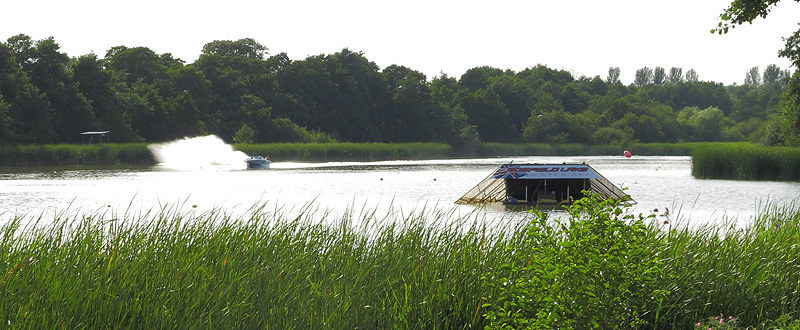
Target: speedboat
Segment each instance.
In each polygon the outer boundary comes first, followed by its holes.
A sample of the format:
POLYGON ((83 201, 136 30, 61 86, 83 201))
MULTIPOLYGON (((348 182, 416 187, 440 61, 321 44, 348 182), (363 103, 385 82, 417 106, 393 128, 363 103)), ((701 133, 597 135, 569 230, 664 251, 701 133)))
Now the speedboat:
POLYGON ((249 158, 245 160, 248 169, 266 169, 270 168, 270 163, 272 162, 268 159, 262 156, 250 156, 249 158))

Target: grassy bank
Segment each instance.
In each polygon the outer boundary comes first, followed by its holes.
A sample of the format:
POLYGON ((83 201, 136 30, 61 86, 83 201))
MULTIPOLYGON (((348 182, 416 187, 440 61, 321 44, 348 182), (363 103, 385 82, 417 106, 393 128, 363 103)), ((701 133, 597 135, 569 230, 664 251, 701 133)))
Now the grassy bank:
POLYGON ((699 178, 723 179, 754 180, 800 181, 800 148, 776 147, 766 147, 754 144, 733 144, 706 146, 695 149, 692 153, 692 175, 699 178))
POLYGON ((623 150, 630 150, 634 155, 645 156, 687 156, 696 148, 720 145, 727 145, 731 143, 684 143, 668 144, 664 143, 636 144, 627 146, 613 145, 553 144, 537 144, 485 143, 475 146, 462 146, 458 147, 437 143, 416 143, 394 144, 370 143, 329 143, 325 144, 309 143, 280 143, 278 144, 237 144, 233 147, 248 154, 269 155, 271 159, 278 161, 365 161, 407 159, 424 159, 515 156, 569 156, 622 155, 623 150))
POLYGON ((8 146, 0 145, 0 166, 53 166, 76 165, 104 165, 135 164, 148 165, 155 164, 154 158, 146 143, 137 143, 135 144, 94 144, 90 145, 82 144, 74 145, 70 144, 60 145, 30 145, 8 146))
POLYGON ((639 143, 625 146, 619 145, 595 145, 573 144, 518 144, 496 143, 486 143, 477 148, 470 150, 464 150, 465 153, 472 153, 478 156, 528 156, 532 155, 551 156, 571 156, 622 155, 624 150, 628 150, 635 155, 642 156, 687 156, 696 148, 712 145, 723 145, 728 143, 655 143, 643 144, 639 143))
POLYGON ((585 328, 595 323, 613 328, 681 329, 722 313, 744 326, 786 325, 775 320, 800 311, 800 247, 800 209, 766 209, 754 223, 741 230, 732 227, 672 228, 666 215, 633 216, 610 204, 592 204, 574 212, 567 222, 553 222, 535 215, 517 225, 485 226, 471 217, 460 218, 444 212, 380 215, 373 212, 352 212, 335 217, 308 211, 296 217, 257 208, 235 218, 221 211, 202 213, 179 213, 166 208, 143 214, 118 214, 111 210, 78 216, 63 215, 50 224, 24 226, 33 219, 19 217, 0 228, 0 319, 10 329, 67 328, 216 329, 481 329, 504 321, 517 326, 535 321, 564 328, 585 328))
POLYGON ((407 160, 420 159, 433 159, 448 158, 453 156, 453 150, 450 145, 438 143, 399 143, 395 144, 377 143, 273 143, 269 144, 235 144, 233 148, 250 155, 267 155, 274 161, 312 161, 316 162, 339 161, 370 161, 403 159, 407 160))

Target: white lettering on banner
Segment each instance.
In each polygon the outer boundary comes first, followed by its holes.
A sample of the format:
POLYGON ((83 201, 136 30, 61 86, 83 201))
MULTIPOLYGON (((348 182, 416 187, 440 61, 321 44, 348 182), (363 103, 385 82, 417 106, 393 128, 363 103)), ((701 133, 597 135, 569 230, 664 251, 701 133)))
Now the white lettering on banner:
POLYGON ((495 178, 597 178, 596 174, 589 166, 583 165, 503 165, 494 175, 495 178))

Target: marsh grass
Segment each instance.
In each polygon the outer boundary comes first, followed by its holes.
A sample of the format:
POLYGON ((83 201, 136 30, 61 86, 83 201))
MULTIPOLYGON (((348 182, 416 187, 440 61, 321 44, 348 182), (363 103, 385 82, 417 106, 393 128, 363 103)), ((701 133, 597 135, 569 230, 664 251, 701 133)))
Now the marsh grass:
POLYGON ((133 164, 154 165, 155 161, 152 154, 145 143, 131 143, 129 144, 94 144, 90 145, 80 144, 48 145, 20 145, 16 146, 0 145, 0 166, 52 166, 75 165, 106 165, 133 164))
POLYGON ((663 323, 657 327, 662 329, 689 328, 693 323, 721 313, 735 317, 741 325, 771 329, 770 324, 782 316, 790 316, 797 318, 800 306, 800 209, 795 205, 781 206, 766 204, 753 222, 742 227, 732 218, 717 223, 692 228, 686 227, 663 232, 663 273, 664 289, 671 291, 669 302, 665 307, 663 323))
POLYGON ((499 143, 485 143, 477 147, 460 151, 471 156, 566 156, 621 156, 624 150, 628 150, 636 156, 688 156, 696 148, 717 145, 727 145, 731 143, 636 143, 628 145, 599 145, 577 144, 549 144, 533 143, 521 144, 499 143))
POLYGON ((448 144, 433 143, 310 143, 273 143, 269 144, 235 144, 234 148, 250 155, 268 155, 271 159, 279 161, 365 161, 411 159, 428 159, 447 158, 452 156, 452 149, 448 144))
POLYGON ((3 227, 0 242, 0 270, 4 276, 0 296, 0 322, 17 329, 66 328, 97 328, 185 329, 208 328, 233 329, 267 328, 274 329, 385 329, 389 328, 416 329, 480 328, 483 321, 479 308, 483 292, 480 277, 490 260, 504 255, 491 245, 491 231, 477 221, 466 221, 446 213, 408 214, 397 220, 367 212, 352 212, 335 219, 308 220, 314 215, 305 213, 291 219, 257 206, 246 217, 234 217, 221 211, 182 214, 168 208, 141 214, 119 216, 108 211, 98 214, 58 218, 47 224, 40 220, 24 226, 25 220, 17 217, 3 227))
MULTIPOLYGON (((0 325, 13 329, 73 328, 98 329, 317 329, 480 329, 490 323, 484 317, 492 312, 486 300, 498 294, 499 285, 486 286, 485 276, 509 277, 503 265, 513 263, 524 265, 539 249, 527 236, 530 224, 547 225, 531 214, 531 221, 486 221, 477 213, 466 215, 431 209, 408 213, 396 211, 381 214, 363 209, 334 214, 307 207, 297 213, 257 205, 237 216, 219 209, 203 212, 168 206, 149 211, 116 211, 110 208, 79 214, 58 214, 53 220, 17 215, 0 228, 0 325)), ((660 271, 646 285, 669 292, 655 309, 639 314, 648 329, 689 329, 697 322, 721 313, 736 317, 743 326, 762 325, 800 310, 800 210, 796 207, 766 206, 753 223, 744 227, 726 223, 698 227, 665 227, 658 218, 644 228, 648 243, 636 250, 642 260, 658 260, 660 271)), ((564 293, 580 298, 584 289, 597 287, 590 276, 584 282, 573 276, 564 293)), ((555 260, 566 267, 582 267, 567 260, 555 260)), ((630 257, 623 250, 613 255, 620 260, 630 257)), ((622 247, 627 235, 616 235, 622 247)), ((571 246, 553 245, 554 250, 571 246)))
POLYGON ((800 181, 800 148, 780 147, 766 147, 754 144, 738 143, 740 144, 716 145, 698 148, 692 152, 692 175, 699 178, 750 180, 765 180, 800 181))
MULTIPOLYGON (((622 155, 622 150, 629 150, 636 156, 686 156, 696 148, 707 146, 730 145, 728 143, 635 144, 626 146, 618 145, 546 144, 485 143, 472 146, 452 146, 441 143, 271 143, 269 144, 234 144, 234 148, 247 154, 268 156, 274 161, 313 161, 317 162, 338 161, 362 161, 436 159, 468 157, 529 156, 567 156, 622 155)), ((72 145, 38 145, 0 146, 0 166, 52 166, 75 165, 155 165, 156 159, 145 143, 126 144, 72 145)), ((782 164, 783 168, 794 163, 782 164)))

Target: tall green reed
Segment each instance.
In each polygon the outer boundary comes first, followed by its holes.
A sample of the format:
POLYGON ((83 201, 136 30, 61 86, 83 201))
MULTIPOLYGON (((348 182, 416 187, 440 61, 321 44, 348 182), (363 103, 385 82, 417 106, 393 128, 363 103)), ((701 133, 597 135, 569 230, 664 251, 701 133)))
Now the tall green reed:
POLYGON ((702 178, 723 179, 800 181, 800 148, 778 147, 766 147, 754 144, 732 144, 730 145, 717 145, 699 148, 692 152, 692 173, 695 177, 702 178))
POLYGON ((364 161, 410 159, 430 159, 450 157, 452 148, 448 144, 434 143, 304 143, 272 143, 270 144, 235 144, 234 148, 248 154, 267 155, 274 160, 283 161, 364 161))
MULTIPOLYGON (((441 210, 397 211, 382 214, 356 207, 337 215, 306 206, 298 212, 256 205, 242 213, 233 214, 219 209, 206 212, 166 205, 154 210, 135 211, 110 208, 81 213, 63 213, 51 219, 15 215, 0 228, 0 324, 11 329, 70 328, 143 328, 186 329, 206 328, 337 329, 376 328, 477 329, 491 324, 484 316, 493 312, 494 298, 502 296, 502 285, 487 285, 486 274, 509 278, 509 262, 526 267, 532 259, 557 261, 559 266, 528 269, 566 276, 555 293, 574 306, 558 312, 590 325, 592 315, 606 315, 603 320, 644 320, 653 329, 689 328, 696 322, 721 313, 736 317, 743 326, 758 326, 800 311, 800 210, 794 206, 765 206, 751 225, 742 226, 729 222, 699 226, 664 226, 659 217, 646 226, 625 227, 616 213, 600 213, 591 226, 559 227, 551 220, 537 222, 540 229, 563 230, 566 239, 546 247, 537 242, 553 238, 551 234, 530 240, 532 218, 517 221, 488 221, 478 213, 463 215, 441 210), (638 288, 669 293, 657 301, 625 294, 638 288), (609 308, 598 310, 594 300, 618 292, 622 300, 606 299, 609 308), (648 307, 631 315, 630 303, 648 307), (601 277, 613 286, 599 286, 601 277)), ((623 219, 642 219, 622 214, 623 219)))
POLYGON ((671 292, 662 323, 658 324, 658 329, 688 328, 697 321, 720 314, 731 315, 747 326, 763 326, 783 316, 789 315, 796 318, 800 305, 800 261, 798 257, 800 237, 800 209, 793 205, 785 206, 766 204, 751 224, 740 226, 735 219, 726 219, 720 222, 691 228, 687 227, 676 228, 663 234, 665 260, 663 278, 666 289, 671 292))
POLYGON ((168 208, 136 214, 117 214, 111 211, 58 218, 48 223, 41 221, 24 226, 26 219, 16 218, 3 227, 0 271, 7 279, 0 292, 0 319, 13 329, 64 327, 69 328, 268 328, 277 329, 310 328, 352 329, 357 328, 482 328, 483 321, 479 308, 484 291, 479 278, 488 262, 498 257, 492 234, 483 223, 435 211, 382 217, 370 212, 352 212, 335 219, 326 214, 318 221, 309 209, 294 217, 256 206, 245 216, 235 216, 218 210, 202 213, 182 213, 168 208))
POLYGON ((74 145, 70 144, 58 145, 18 145, 14 146, 0 145, 0 166, 52 166, 75 165, 101 165, 134 164, 150 165, 155 164, 155 159, 145 143, 132 143, 130 144, 108 144, 74 145))

